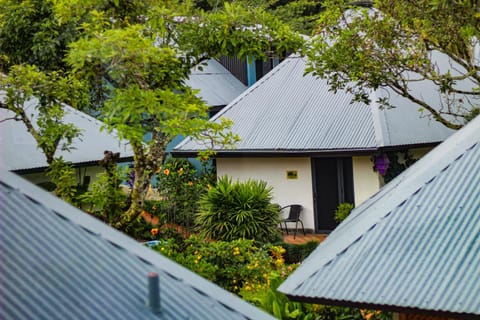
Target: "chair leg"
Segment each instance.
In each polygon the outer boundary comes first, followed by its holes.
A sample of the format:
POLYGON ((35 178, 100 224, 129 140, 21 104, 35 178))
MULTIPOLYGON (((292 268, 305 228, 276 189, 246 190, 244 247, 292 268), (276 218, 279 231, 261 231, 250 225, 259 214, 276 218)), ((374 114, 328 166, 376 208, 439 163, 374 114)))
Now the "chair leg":
POLYGON ((299 220, 301 224, 303 233, 305 236, 305 232, 303 222, 300 220, 299 220))
POLYGON ((289 235, 287 223, 288 222, 284 222, 285 226, 286 234, 289 235))
POLYGON ((296 237, 296 236, 298 229, 298 219, 295 223, 294 240, 296 237))

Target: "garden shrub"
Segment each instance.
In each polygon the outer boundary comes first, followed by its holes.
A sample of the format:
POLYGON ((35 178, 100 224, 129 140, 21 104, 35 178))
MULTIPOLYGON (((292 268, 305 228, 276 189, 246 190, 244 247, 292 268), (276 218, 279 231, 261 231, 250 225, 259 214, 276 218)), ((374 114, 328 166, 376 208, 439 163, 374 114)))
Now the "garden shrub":
POLYGON ((384 312, 346 307, 340 307, 307 303, 295 302, 288 299, 284 294, 280 293, 277 289, 280 285, 295 269, 297 265, 292 265, 282 268, 281 272, 275 271, 271 271, 266 286, 259 286, 252 290, 247 290, 243 289, 239 292, 243 299, 273 315, 278 319, 289 319, 308 320, 312 319, 319 320, 336 320, 340 319, 357 320, 362 320, 366 319, 373 320, 392 320, 392 314, 388 312, 384 312))
POLYGON ((207 241, 194 235, 182 242, 176 241, 172 239, 165 241, 161 241, 154 249, 209 280, 234 293, 238 293, 241 289, 248 290, 255 288, 264 287, 268 281, 269 273, 273 270, 279 269, 285 265, 282 256, 284 249, 277 246, 266 246, 258 247, 253 240, 240 239, 228 242, 226 241, 207 241))
POLYGON ((312 240, 302 244, 293 244, 282 242, 275 244, 281 246, 285 249, 284 258, 286 264, 294 264, 302 262, 310 253, 316 249, 320 242, 316 240, 312 240))
POLYGON ((277 289, 287 276, 294 268, 290 267, 287 273, 281 273, 274 271, 270 272, 266 288, 260 287, 254 290, 241 290, 240 294, 244 300, 253 304, 280 319, 303 319, 301 320, 317 319, 317 315, 315 312, 315 305, 304 303, 290 301, 285 295, 277 291, 277 289))
POLYGON ((347 217, 353 209, 354 207, 354 205, 350 203, 343 203, 339 204, 334 214, 334 218, 337 223, 339 223, 346 219, 347 217))
POLYGON ((210 190, 200 198, 199 205, 199 210, 195 218, 195 225, 201 236, 211 239, 229 241, 242 238, 255 240, 263 243, 274 242, 281 238, 280 231, 278 227, 280 219, 278 205, 272 203, 272 188, 267 186, 266 182, 262 181, 249 180, 245 182, 232 182, 230 178, 226 177, 222 177, 217 183, 215 187, 210 188, 210 190))
POLYGON ((89 190, 79 197, 80 200, 84 208, 90 213, 108 224, 112 225, 119 220, 124 212, 124 209, 126 205, 127 197, 126 193, 120 188, 120 183, 125 175, 125 171, 120 167, 113 166, 107 170, 96 175, 97 179, 90 184, 89 190))

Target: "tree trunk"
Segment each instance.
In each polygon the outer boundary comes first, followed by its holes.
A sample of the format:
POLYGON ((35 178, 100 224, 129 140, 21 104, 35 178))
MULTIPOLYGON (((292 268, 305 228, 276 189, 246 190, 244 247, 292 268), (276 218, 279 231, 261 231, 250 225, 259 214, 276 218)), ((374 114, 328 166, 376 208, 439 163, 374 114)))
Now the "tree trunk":
POLYGON ((147 192, 151 177, 151 174, 146 174, 144 167, 137 165, 134 166, 135 174, 135 180, 131 192, 131 202, 129 207, 125 213, 122 216, 119 221, 115 224, 115 228, 121 230, 125 230, 134 220, 138 218, 142 211, 143 210, 145 197, 147 192))

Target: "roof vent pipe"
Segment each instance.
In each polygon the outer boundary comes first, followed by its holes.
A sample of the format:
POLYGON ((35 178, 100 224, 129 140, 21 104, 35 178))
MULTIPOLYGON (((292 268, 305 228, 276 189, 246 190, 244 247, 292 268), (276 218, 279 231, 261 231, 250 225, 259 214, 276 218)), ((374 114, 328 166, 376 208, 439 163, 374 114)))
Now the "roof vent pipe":
POLYGON ((147 303, 152 312, 157 314, 160 313, 160 297, 159 278, 158 273, 154 272, 150 272, 148 275, 148 299, 147 303))

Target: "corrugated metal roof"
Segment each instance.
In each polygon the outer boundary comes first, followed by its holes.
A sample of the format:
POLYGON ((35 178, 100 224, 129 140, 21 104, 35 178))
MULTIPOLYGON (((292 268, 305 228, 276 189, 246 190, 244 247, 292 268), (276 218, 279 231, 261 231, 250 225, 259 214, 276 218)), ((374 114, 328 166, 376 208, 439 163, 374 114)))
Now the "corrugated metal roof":
MULTIPOLYGON (((233 101, 211 120, 216 122, 221 117, 228 118, 234 121, 232 131, 240 136, 241 140, 230 152, 281 151, 322 151, 351 150, 352 152, 393 146, 438 143, 448 137, 453 131, 426 117, 420 117, 418 106, 389 92, 376 92, 372 94, 372 101, 377 101, 376 96, 388 95, 403 107, 386 110, 373 102, 371 106, 358 102, 352 103, 353 95, 344 90, 340 90, 336 93, 331 91, 327 81, 305 74, 306 59, 293 54, 233 101)), ((175 152, 190 152, 205 148, 201 144, 188 138, 175 148, 175 152)), ((218 147, 217 151, 227 151, 218 147)))
POLYGON ((425 156, 353 211, 281 286, 279 290, 294 299, 336 304, 351 304, 391 309, 424 310, 433 312, 480 316, 480 214, 480 116, 425 156))
POLYGON ((199 97, 206 102, 207 105, 212 106, 225 106, 233 100, 244 91, 247 87, 215 59, 211 59, 206 62, 206 65, 194 67, 190 76, 186 83, 191 88, 200 90, 199 97))
MULTIPOLYGON (((82 137, 74 139, 73 144, 74 149, 70 151, 57 150, 56 156, 62 156, 66 161, 70 161, 75 164, 80 164, 92 162, 97 162, 103 158, 103 154, 106 149, 115 152, 120 152, 121 158, 128 158, 133 157, 133 153, 129 144, 125 141, 120 141, 114 132, 100 131, 103 123, 84 113, 66 105, 65 106, 66 113, 64 119, 66 123, 72 123, 82 131, 82 137)), ((8 120, 0 123, 0 143, 1 161, 9 166, 11 170, 20 170, 47 167, 47 163, 44 155, 37 147, 35 140, 28 132, 24 124, 19 121, 8 120)), ((27 112, 35 115, 37 112, 34 107, 38 99, 32 99, 26 103, 27 112)), ((0 119, 4 119, 12 116, 14 113, 5 109, 0 109, 0 119)))
POLYGON ((5 319, 201 319, 273 319, 272 317, 219 287, 171 261, 163 256, 42 190, 10 172, 2 170, 0 176, 0 270, 0 318, 5 319), (161 314, 154 315, 146 305, 148 286, 147 275, 151 272, 158 272, 160 280, 161 314))

